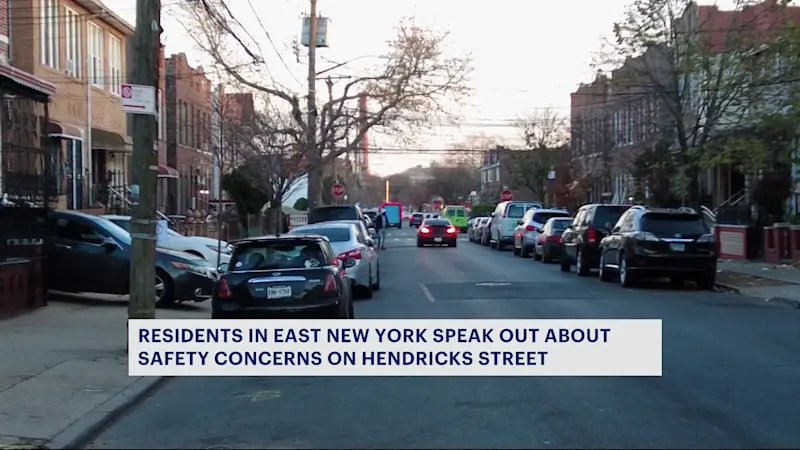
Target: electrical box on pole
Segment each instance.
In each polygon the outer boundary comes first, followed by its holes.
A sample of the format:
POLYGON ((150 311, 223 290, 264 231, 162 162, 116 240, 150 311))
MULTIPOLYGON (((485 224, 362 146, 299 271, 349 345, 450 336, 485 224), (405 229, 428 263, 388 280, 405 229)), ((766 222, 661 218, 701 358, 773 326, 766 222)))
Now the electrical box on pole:
MULTIPOLYGON (((321 48, 329 48, 327 36, 327 27, 329 22, 329 18, 319 17, 317 19, 316 47, 321 48)), ((301 39, 301 45, 305 47, 309 46, 310 39, 311 17, 303 17, 301 39)))

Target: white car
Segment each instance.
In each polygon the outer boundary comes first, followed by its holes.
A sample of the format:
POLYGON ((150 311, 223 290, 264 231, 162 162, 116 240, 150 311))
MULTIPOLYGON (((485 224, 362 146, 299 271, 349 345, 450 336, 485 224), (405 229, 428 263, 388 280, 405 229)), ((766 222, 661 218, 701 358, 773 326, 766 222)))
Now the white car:
MULTIPOLYGON (((202 258, 212 264, 217 264, 218 258, 220 264, 226 263, 230 263, 232 248, 227 242, 205 237, 197 236, 185 236, 171 229, 167 229, 162 233, 158 234, 157 239, 157 246, 163 248, 171 250, 189 253, 202 258), (217 248, 221 249, 220 253, 217 252, 217 248)), ((109 215, 103 215, 102 217, 114 223, 130 233, 131 216, 109 215)))

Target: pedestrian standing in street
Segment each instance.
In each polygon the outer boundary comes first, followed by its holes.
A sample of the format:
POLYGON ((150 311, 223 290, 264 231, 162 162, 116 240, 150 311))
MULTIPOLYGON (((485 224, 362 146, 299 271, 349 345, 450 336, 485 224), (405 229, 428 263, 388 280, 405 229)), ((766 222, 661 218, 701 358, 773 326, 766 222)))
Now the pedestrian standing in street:
POLYGON ((385 249, 386 230, 388 223, 388 217, 386 213, 385 209, 382 209, 375 219, 374 224, 377 236, 377 247, 380 249, 385 249))

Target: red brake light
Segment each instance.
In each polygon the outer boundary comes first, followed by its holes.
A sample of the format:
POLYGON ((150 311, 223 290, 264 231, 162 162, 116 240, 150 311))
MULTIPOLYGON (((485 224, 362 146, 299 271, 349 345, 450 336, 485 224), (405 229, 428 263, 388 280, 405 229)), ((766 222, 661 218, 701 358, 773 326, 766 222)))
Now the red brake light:
POLYGON ((324 283, 323 290, 326 293, 338 293, 338 287, 335 279, 333 275, 332 274, 328 274, 326 278, 324 283))
POLYGON ((233 295, 230 289, 229 282, 226 276, 222 276, 217 282, 216 291, 218 298, 229 298, 233 295))
POLYGON ((456 233, 457 230, 453 227, 451 226, 446 230, 448 234, 452 234, 456 233))
POLYGON ((526 232, 532 232, 537 230, 537 228, 535 226, 531 225, 527 225, 525 228, 526 232))
POLYGON ((547 237, 547 240, 558 243, 561 243, 561 236, 559 235, 552 235, 547 237))
POLYGON ((597 241, 597 232, 594 228, 589 228, 587 234, 587 238, 588 242, 593 243, 597 241))
POLYGON ((347 258, 350 258, 358 260, 362 258, 362 254, 360 249, 353 249, 353 250, 337 255, 337 259, 343 260, 347 258))
POLYGON ((423 234, 427 234, 431 232, 431 230, 427 227, 421 227, 419 231, 423 234))

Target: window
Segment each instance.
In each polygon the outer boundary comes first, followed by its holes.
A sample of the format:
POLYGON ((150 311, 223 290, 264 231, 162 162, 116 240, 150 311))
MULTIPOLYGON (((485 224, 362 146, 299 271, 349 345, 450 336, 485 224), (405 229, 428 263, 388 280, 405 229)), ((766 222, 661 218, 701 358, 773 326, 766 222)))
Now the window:
POLYGON ((164 92, 159 89, 158 92, 158 135, 159 139, 164 140, 165 136, 166 126, 165 128, 166 112, 164 106, 164 92))
POLYGON ((103 86, 103 73, 104 69, 103 62, 103 42, 104 34, 102 29, 93 23, 89 23, 87 32, 88 36, 88 79, 91 84, 101 87, 103 86))
POLYGON ((122 70, 122 49, 121 40, 114 36, 109 34, 109 67, 110 83, 109 90, 115 94, 120 95, 121 89, 123 68, 122 70))
POLYGON ((103 236, 98 233, 91 225, 81 221, 73 219, 58 219, 57 224, 57 237, 60 239, 95 244, 100 244, 103 240, 103 236))
POLYGON ((236 270, 268 270, 299 269, 331 265, 334 261, 327 261, 326 252, 322 250, 322 244, 315 241, 292 240, 290 241, 255 242, 239 246, 231 259, 231 266, 236 270))
POLYGON ((65 7, 65 39, 66 71, 68 75, 77 78, 81 78, 81 37, 82 33, 81 28, 80 15, 74 11, 65 7))
POLYGON ((309 234, 320 235, 328 238, 329 242, 334 243, 349 242, 351 239, 351 235, 352 229, 349 227, 327 228, 308 227, 297 229, 292 231, 291 234, 309 234))
POLYGON ((196 113, 193 105, 190 106, 190 111, 189 138, 187 144, 192 147, 196 147, 196 136, 195 132, 196 128, 196 113))
POLYGON ((40 60, 41 64, 48 66, 58 70, 58 14, 59 16, 57 0, 40 0, 40 60))

